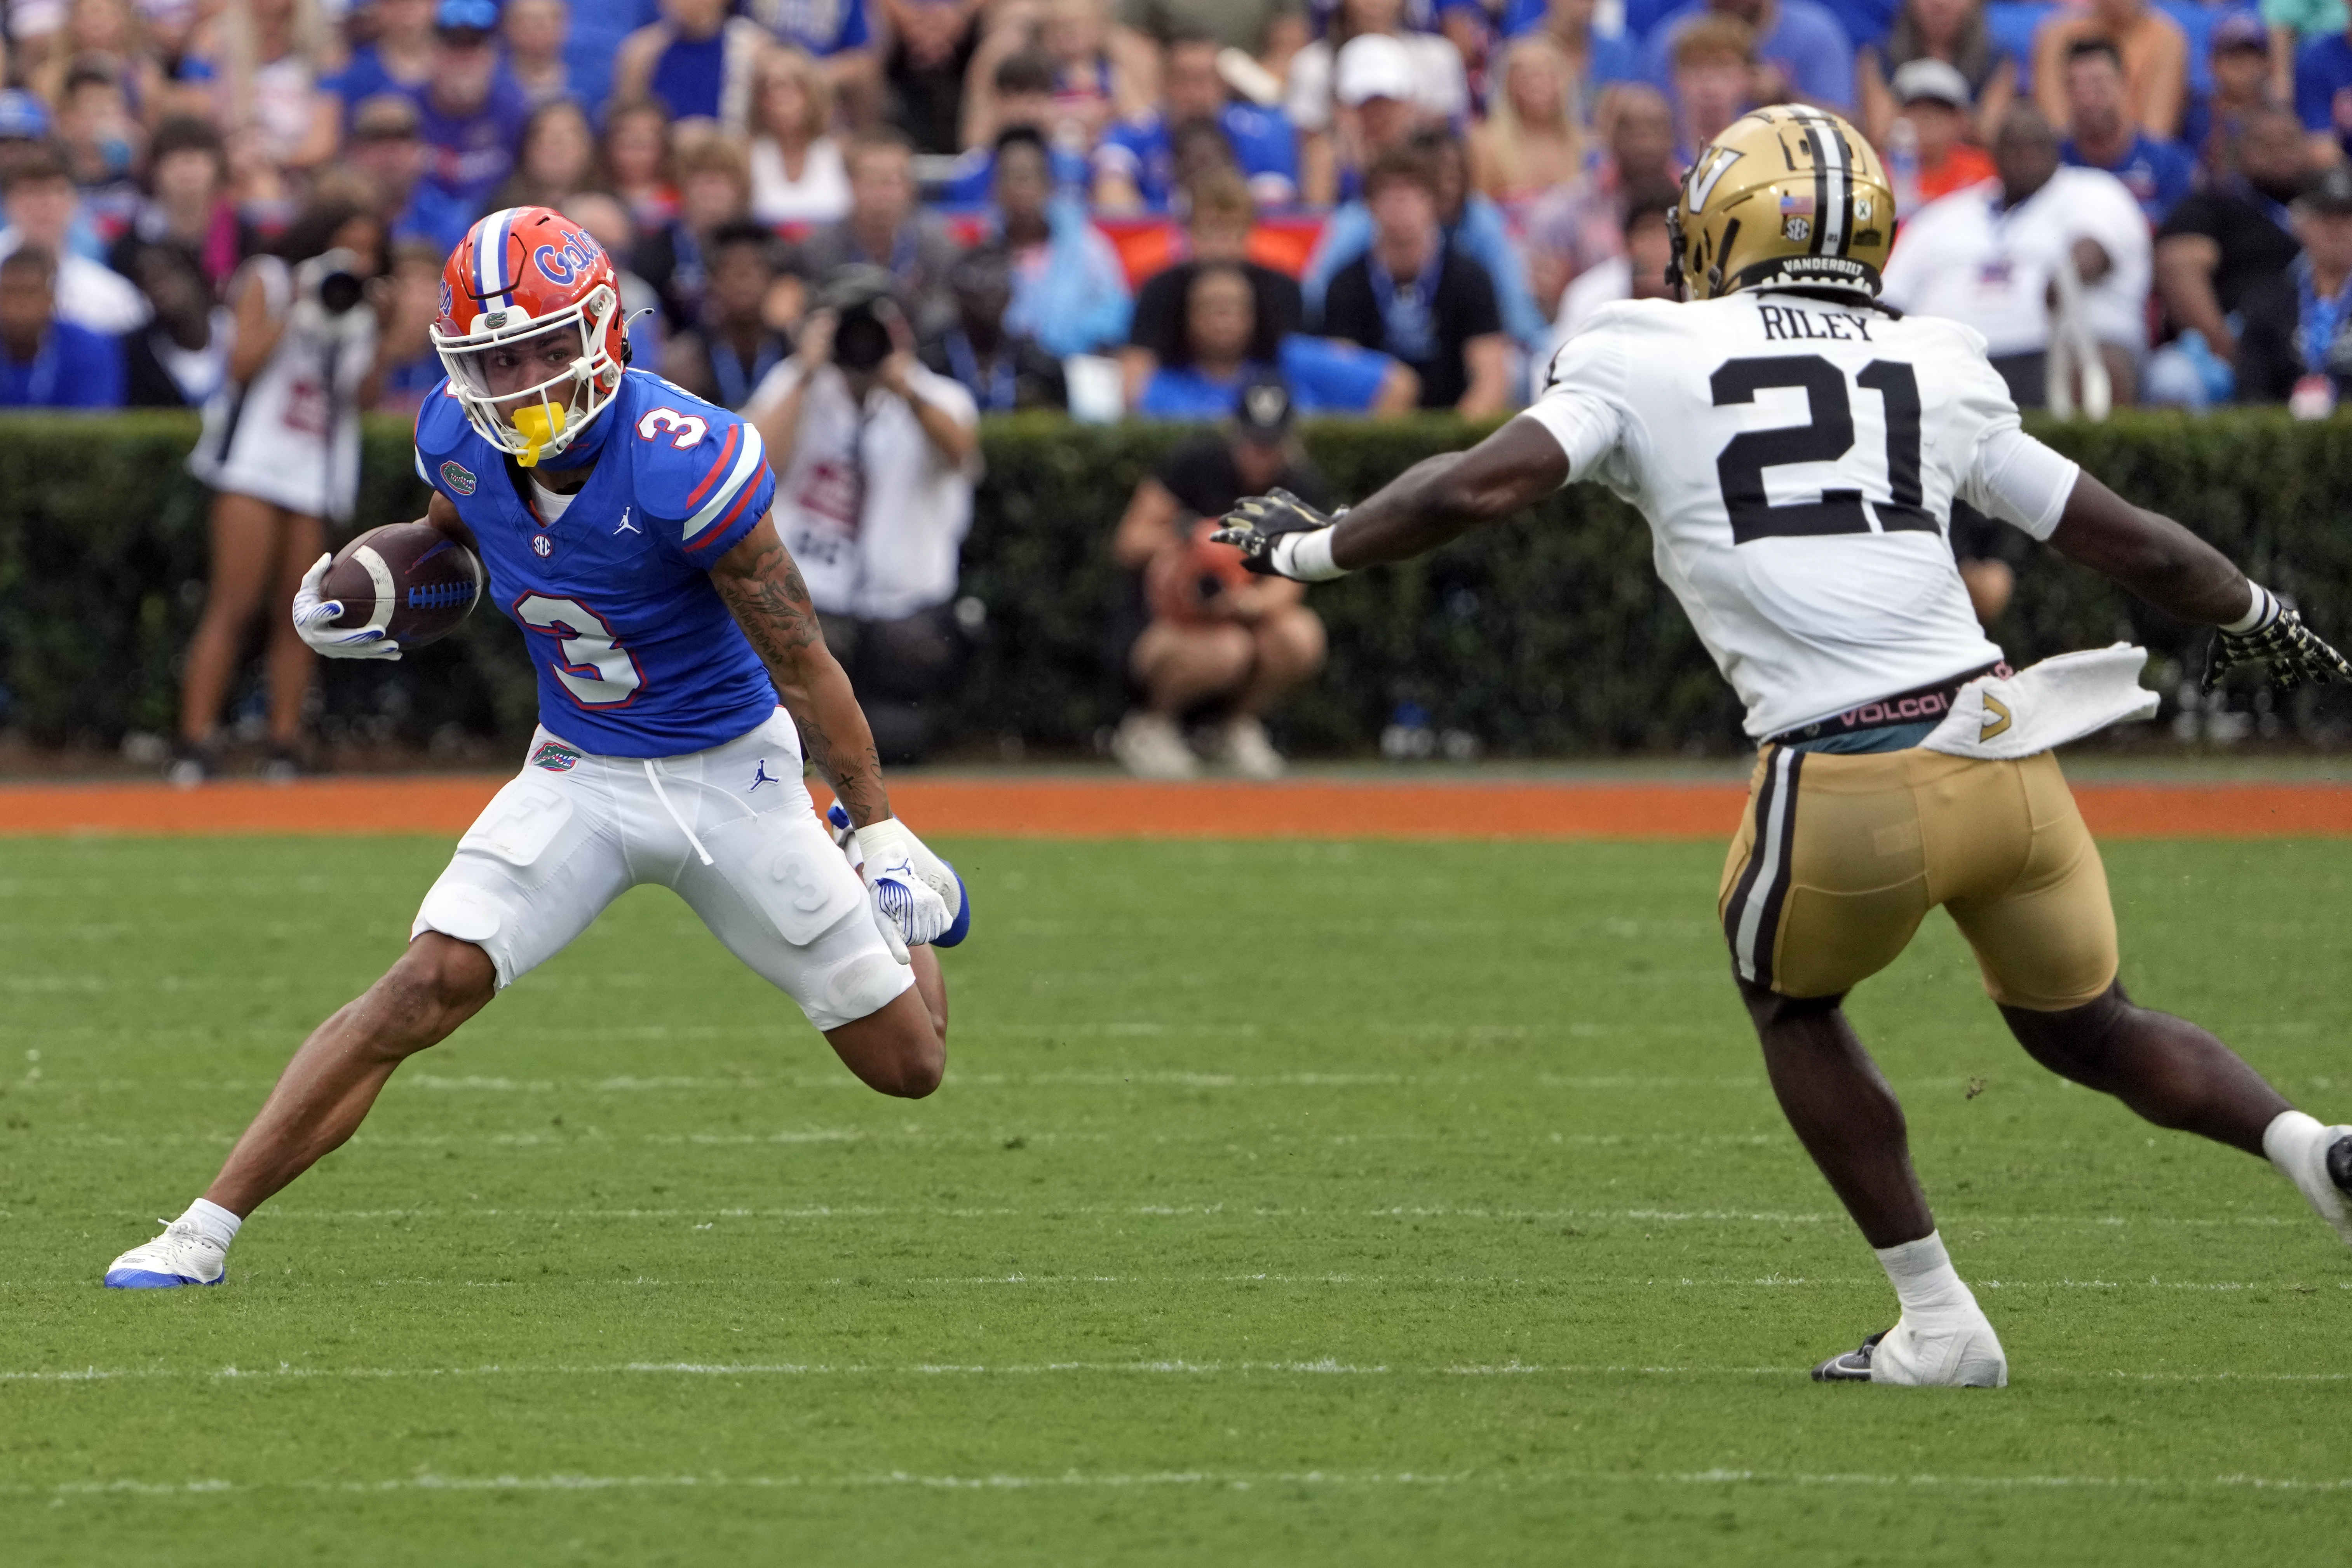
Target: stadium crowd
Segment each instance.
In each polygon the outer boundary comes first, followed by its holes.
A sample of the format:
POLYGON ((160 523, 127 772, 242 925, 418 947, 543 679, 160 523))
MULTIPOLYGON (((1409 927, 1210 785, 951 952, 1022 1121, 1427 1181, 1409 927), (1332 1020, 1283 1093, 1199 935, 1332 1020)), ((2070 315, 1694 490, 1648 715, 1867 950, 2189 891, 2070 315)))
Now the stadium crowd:
MULTIPOLYGON (((2324 416, 2352 373, 2352 27, 2343 0, 2263 0, 2260 11, 2167 0, 6 0, 0 139, 0 408, 204 407, 194 468, 216 492, 211 597, 188 659, 177 770, 199 779, 247 630, 289 591, 356 485, 358 412, 414 410, 442 375, 429 340, 445 256, 485 213, 527 204, 559 208, 619 265, 634 362, 758 422, 776 459, 794 553, 845 563, 817 605, 908 712, 875 724, 920 752, 922 706, 956 668, 955 553, 969 519, 979 416, 1053 407, 1087 418, 1228 419, 1228 432, 1134 496, 1117 548, 1139 572, 1126 616, 1138 702, 1117 749, 1140 773, 1187 771, 1180 715, 1222 702, 1224 758, 1246 773, 1279 768, 1253 714, 1321 663, 1321 626, 1295 601, 1252 591, 1204 605, 1188 556, 1191 518, 1273 475, 1312 483, 1288 432, 1294 414, 1504 413, 1534 395, 1555 346, 1608 302, 1664 293, 1668 212, 1692 155, 1749 106, 1800 100, 1846 113, 1884 152, 1902 226, 1885 279, 1888 302, 1975 325, 2021 405, 2279 403, 2324 416), (834 342, 845 300, 887 319, 871 356, 853 366, 834 342)), ((272 754, 292 766, 310 665, 277 626, 268 678, 272 754)), ((2007 595, 2008 571, 1974 518, 1955 520, 1954 544, 1988 619, 2007 595)))

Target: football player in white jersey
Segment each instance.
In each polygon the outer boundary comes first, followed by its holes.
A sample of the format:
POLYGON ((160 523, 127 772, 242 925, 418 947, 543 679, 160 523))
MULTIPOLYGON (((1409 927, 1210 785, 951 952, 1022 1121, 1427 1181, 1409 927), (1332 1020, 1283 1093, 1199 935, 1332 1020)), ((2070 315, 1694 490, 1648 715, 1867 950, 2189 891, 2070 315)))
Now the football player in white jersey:
POLYGON ((1559 350, 1538 403, 1473 449, 1421 462, 1355 509, 1327 517, 1282 492, 1244 501, 1216 537, 1243 547, 1255 568, 1309 582, 1422 553, 1580 479, 1600 482, 1641 510, 1653 530, 1655 564, 1744 704, 1759 757, 1717 901, 1735 971, 1783 1112, 1882 1261, 1901 1305, 1896 1326, 1814 1369, 1821 1380, 2000 1386, 2008 1375, 2000 1340, 1949 1260, 1910 1163, 1901 1107, 1841 1010, 1843 994, 1897 956, 1930 907, 1945 906, 1975 950, 1988 991, 2022 1047, 2047 1068, 2116 1096, 2146 1119, 2268 1157, 2351 1243, 2352 1131, 2304 1115, 2215 1037, 2191 1023, 2133 1005, 2118 984, 2115 925, 2102 868, 2050 747, 2155 705, 2137 685, 2139 649, 2071 655, 2015 673, 1979 627, 1944 536, 1959 497, 2189 621, 2220 627, 2207 682, 2237 664, 2260 664, 2280 686, 2352 676, 2352 667, 2227 560, 2175 522, 2134 507, 2028 435, 1977 333, 1949 321, 1903 316, 1874 302, 1895 212, 1877 155, 1844 121, 1815 109, 1783 105, 1748 114, 1706 149, 1687 176, 1673 221, 1675 276, 1685 299, 1612 305, 1559 350))

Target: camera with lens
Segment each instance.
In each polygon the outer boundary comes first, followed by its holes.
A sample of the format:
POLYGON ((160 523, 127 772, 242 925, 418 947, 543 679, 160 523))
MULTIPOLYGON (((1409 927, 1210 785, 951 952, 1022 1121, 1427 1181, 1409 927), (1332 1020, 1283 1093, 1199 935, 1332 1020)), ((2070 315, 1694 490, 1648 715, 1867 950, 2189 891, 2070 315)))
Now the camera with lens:
POLYGON ((351 249, 331 249, 301 263, 294 272, 296 321, 306 330, 324 338, 341 339, 358 329, 362 317, 353 313, 366 297, 367 285, 362 258, 351 249))
POLYGON ((871 373, 897 350, 894 328, 906 319, 897 299, 896 280, 886 268, 867 264, 853 264, 835 270, 818 291, 814 305, 835 313, 832 357, 844 370, 871 373))

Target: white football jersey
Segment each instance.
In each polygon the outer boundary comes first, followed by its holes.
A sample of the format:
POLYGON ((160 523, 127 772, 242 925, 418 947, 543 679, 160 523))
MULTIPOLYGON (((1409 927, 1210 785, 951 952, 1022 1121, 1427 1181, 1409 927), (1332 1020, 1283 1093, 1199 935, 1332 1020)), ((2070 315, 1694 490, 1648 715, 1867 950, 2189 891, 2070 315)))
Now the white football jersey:
POLYGON ((2017 410, 1976 332, 1958 323, 1776 290, 1745 290, 1704 302, 1629 301, 1606 307, 1556 354, 1545 392, 1524 416, 1544 425, 1570 456, 1570 480, 1595 479, 1640 510, 1654 531, 1655 566, 1747 708, 1746 731, 1757 738, 1979 668, 2001 658, 1979 627, 1945 538, 1955 496, 2042 539, 2054 529, 2079 469, 2021 431, 2017 410))

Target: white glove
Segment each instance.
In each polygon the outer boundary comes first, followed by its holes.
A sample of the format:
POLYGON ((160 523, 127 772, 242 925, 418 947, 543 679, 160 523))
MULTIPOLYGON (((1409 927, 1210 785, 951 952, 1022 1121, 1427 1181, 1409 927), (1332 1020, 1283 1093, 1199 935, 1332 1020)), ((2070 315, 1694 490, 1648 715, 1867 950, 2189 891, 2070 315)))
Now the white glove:
POLYGON ((857 828, 856 835, 863 859, 861 872, 877 907, 910 946, 929 943, 946 932, 953 923, 961 895, 953 873, 894 817, 857 828))
POLYGON ((302 579, 292 604, 292 620, 299 636, 310 647, 323 657, 397 660, 401 656, 400 646, 379 626, 337 628, 329 624, 345 609, 341 600, 321 601, 320 589, 332 555, 322 554, 302 579))

